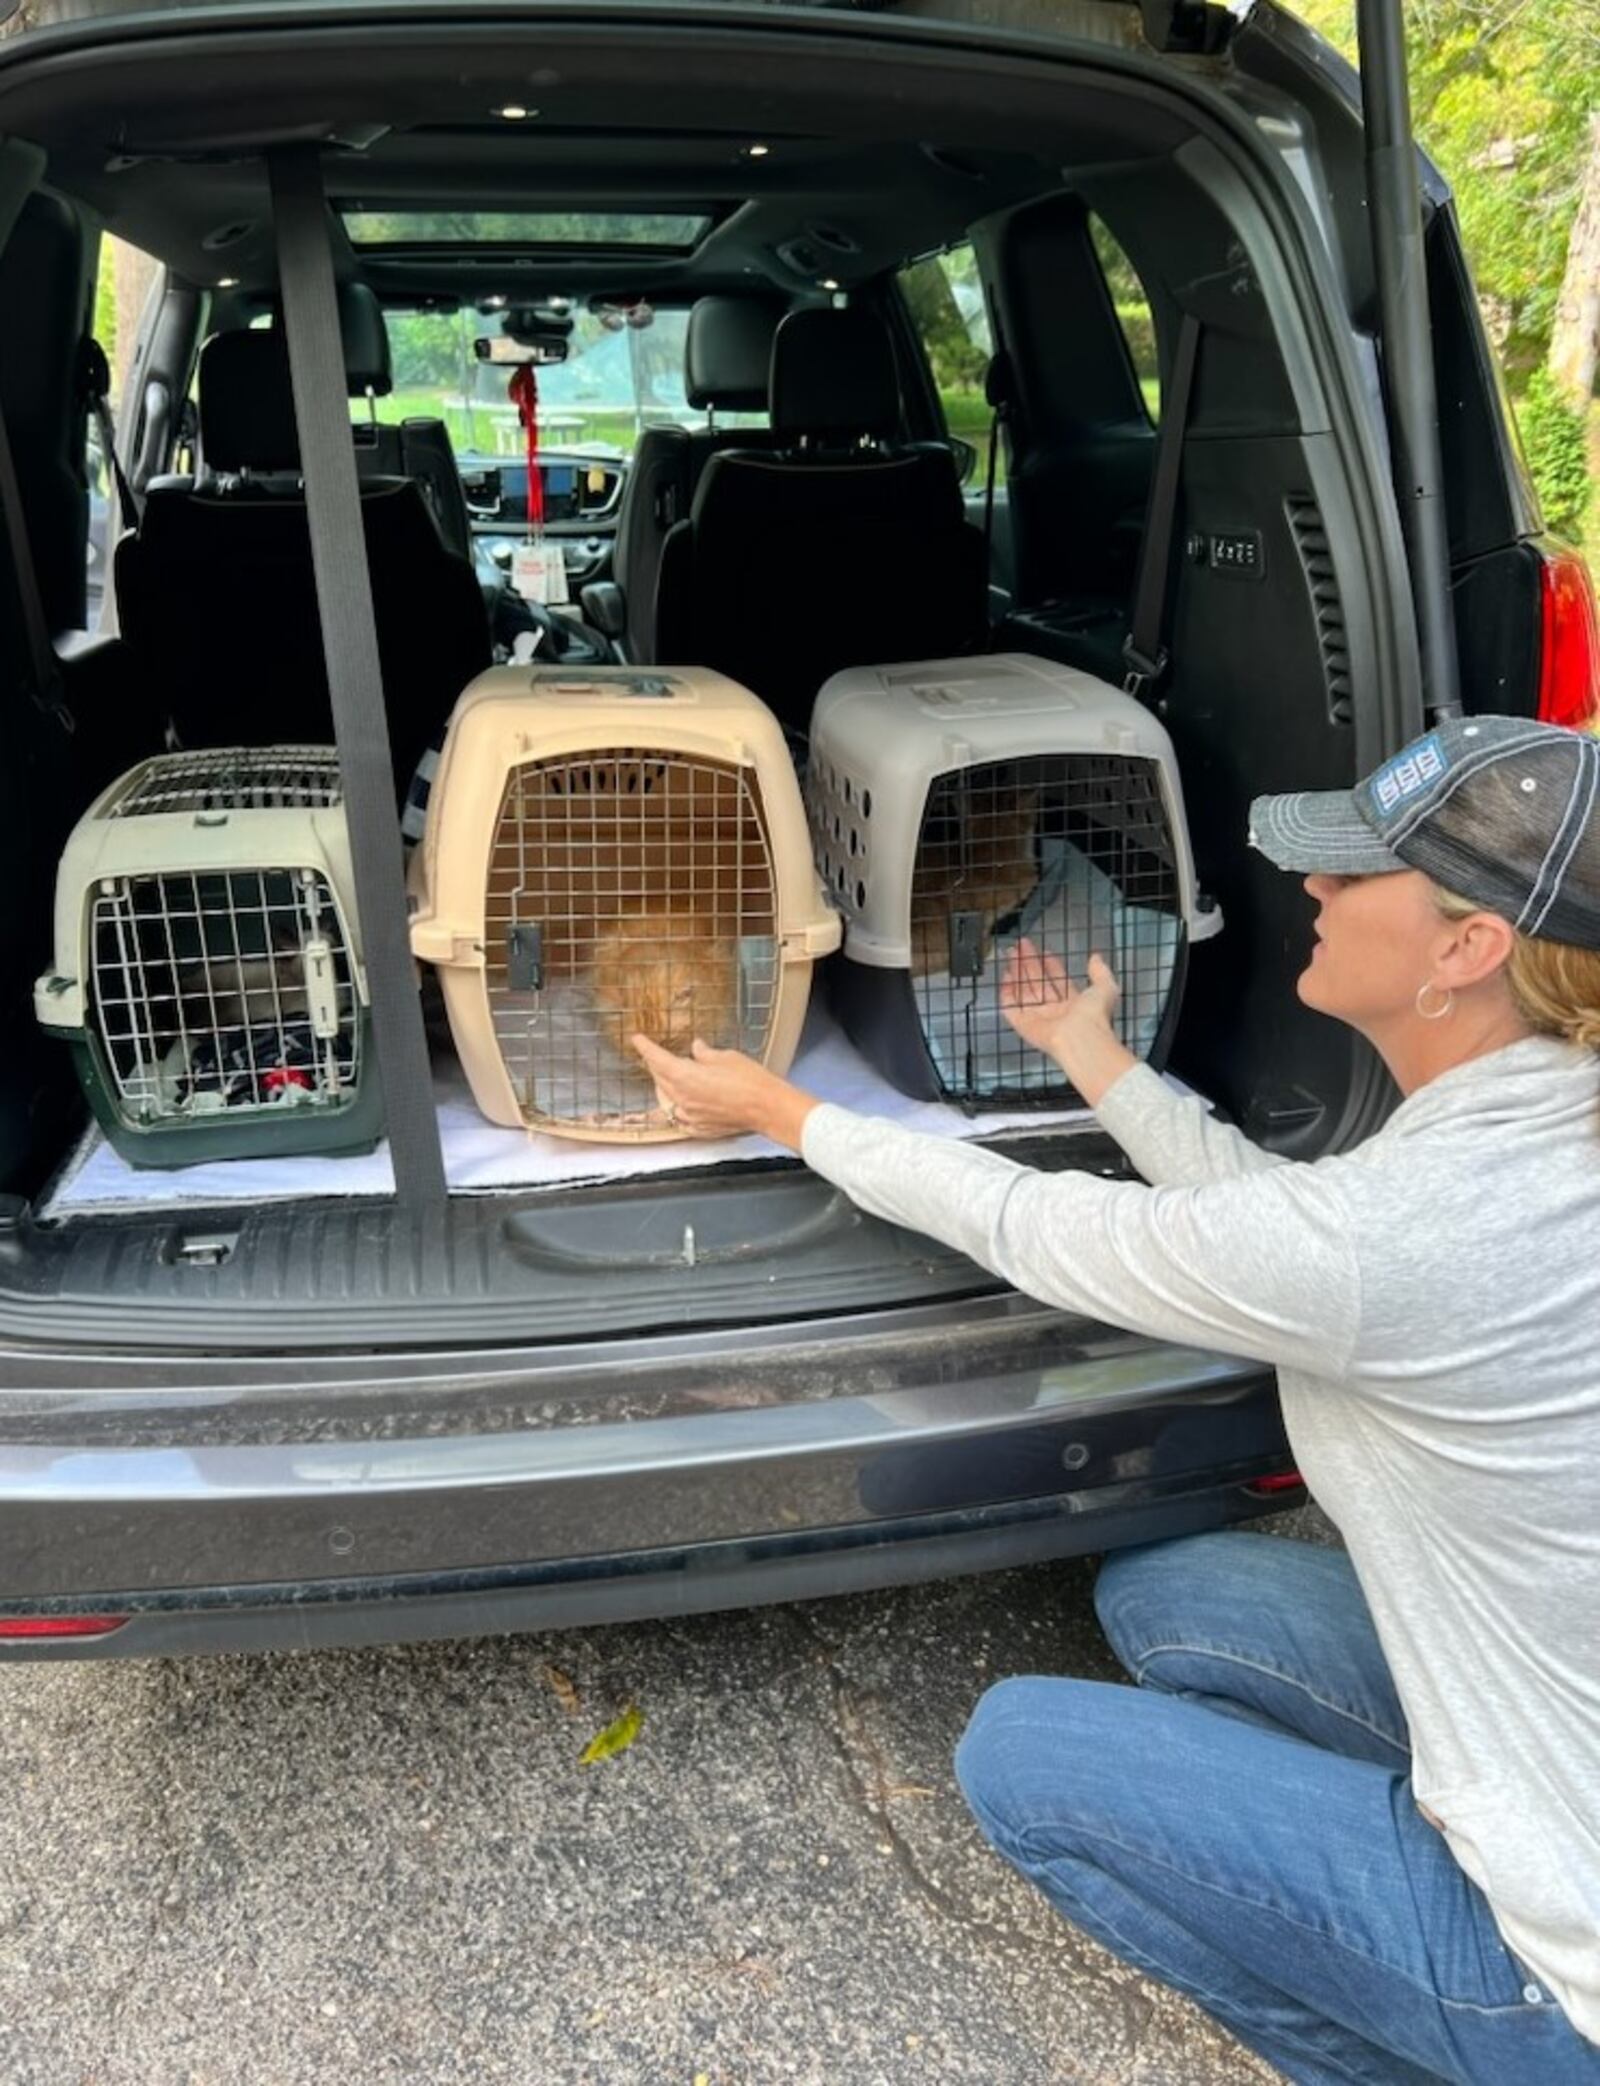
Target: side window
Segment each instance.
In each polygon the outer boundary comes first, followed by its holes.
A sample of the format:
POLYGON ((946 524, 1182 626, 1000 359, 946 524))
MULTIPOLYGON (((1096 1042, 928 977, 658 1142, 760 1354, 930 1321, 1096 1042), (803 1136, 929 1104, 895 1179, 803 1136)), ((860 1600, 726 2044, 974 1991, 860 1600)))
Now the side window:
POLYGON ((1160 410, 1160 374, 1153 320, 1146 292, 1130 261, 1102 219, 1090 215, 1091 238, 1110 291, 1116 313, 1151 422, 1158 422, 1160 410))
MULTIPOLYGON (((970 444, 979 453, 974 480, 981 484, 988 466, 987 455, 993 419, 983 391, 986 371, 993 349, 992 331, 975 254, 970 245, 962 245, 902 269, 898 283, 929 363, 939 395, 947 433, 970 444)), ((1004 447, 997 460, 997 476, 1004 479, 1004 447)))
POLYGON ((107 232, 100 239, 91 331, 107 355, 111 378, 109 399, 114 416, 120 406, 124 382, 131 362, 144 307, 159 265, 151 255, 107 232))
MULTIPOLYGON (((91 323, 92 333, 105 352, 110 373, 109 400, 112 421, 115 426, 145 304, 160 265, 144 251, 107 233, 100 238, 91 323)), ((96 416, 85 417, 85 471, 89 500, 86 621, 89 628, 96 628, 105 587, 107 560, 121 528, 104 440, 96 416)))

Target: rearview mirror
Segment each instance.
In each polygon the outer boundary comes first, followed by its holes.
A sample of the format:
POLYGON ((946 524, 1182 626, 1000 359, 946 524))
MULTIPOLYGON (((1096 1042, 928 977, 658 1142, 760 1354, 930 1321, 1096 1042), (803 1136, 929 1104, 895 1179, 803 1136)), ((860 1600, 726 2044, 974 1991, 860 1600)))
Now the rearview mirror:
POLYGON ((539 333, 516 339, 503 335, 474 338, 474 353, 477 360, 495 366, 541 366, 559 364, 567 359, 569 343, 565 334, 539 333))

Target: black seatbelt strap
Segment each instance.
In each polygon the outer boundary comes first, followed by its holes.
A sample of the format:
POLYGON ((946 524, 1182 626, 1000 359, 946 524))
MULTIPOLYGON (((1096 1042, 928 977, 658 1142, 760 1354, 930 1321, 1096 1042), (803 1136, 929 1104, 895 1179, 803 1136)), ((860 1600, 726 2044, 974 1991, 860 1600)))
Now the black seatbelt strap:
POLYGON ((1201 327, 1192 313, 1183 314, 1170 381, 1162 400, 1154 471, 1142 543, 1129 632, 1123 648, 1126 692, 1144 697, 1162 678, 1170 661, 1165 640, 1168 583, 1176 525, 1182 455, 1190 409, 1201 327))
POLYGON ((992 581, 992 540, 998 452, 1002 429, 1009 417, 1013 380, 1013 373, 1009 354, 1000 346, 991 357, 985 373, 985 391, 991 414, 985 483, 983 533, 986 604, 992 581))
POLYGON ((327 674, 344 790, 356 895, 397 1196, 414 1212, 442 1203, 447 1193, 421 1008, 410 945, 400 836, 371 586, 348 409, 346 377, 320 164, 314 146, 275 149, 269 158, 282 301, 327 674))
POLYGON ((4 414, 0 410, 0 511, 3 515, 26 640, 31 699, 69 734, 74 728, 74 719, 64 697, 60 664, 51 636, 34 560, 21 489, 4 414))
POLYGON ((105 352, 97 340, 86 338, 80 346, 79 375, 79 395, 95 419, 100 435, 102 449, 115 484, 123 525, 126 529, 137 529, 141 519, 140 505, 126 476, 116 449, 115 428, 109 404, 110 372, 105 352))

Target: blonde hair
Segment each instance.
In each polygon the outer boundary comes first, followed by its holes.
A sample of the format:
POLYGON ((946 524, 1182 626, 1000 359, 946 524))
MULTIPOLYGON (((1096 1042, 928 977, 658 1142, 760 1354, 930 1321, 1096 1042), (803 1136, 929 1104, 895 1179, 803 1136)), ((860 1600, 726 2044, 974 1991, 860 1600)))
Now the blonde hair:
MULTIPOLYGON (((1518 1016, 1532 1032, 1557 1038, 1600 1052, 1600 951, 1517 933, 1505 969, 1511 1000, 1518 1016)), ((1432 886, 1436 908, 1445 919, 1460 920, 1489 909, 1437 885, 1432 886)))

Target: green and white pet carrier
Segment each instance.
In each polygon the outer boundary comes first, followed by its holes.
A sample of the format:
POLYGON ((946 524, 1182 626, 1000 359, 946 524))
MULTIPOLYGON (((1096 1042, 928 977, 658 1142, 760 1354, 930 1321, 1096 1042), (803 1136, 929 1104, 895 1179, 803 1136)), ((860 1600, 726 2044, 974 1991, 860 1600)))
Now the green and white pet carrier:
POLYGON ((134 1166, 172 1167, 216 1159, 371 1149, 383 1131, 337 756, 327 747, 281 747, 168 754, 145 761, 106 790, 73 831, 59 868, 55 916, 55 966, 34 989, 38 1019, 71 1045, 87 1099, 111 1143, 134 1166))

